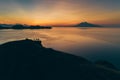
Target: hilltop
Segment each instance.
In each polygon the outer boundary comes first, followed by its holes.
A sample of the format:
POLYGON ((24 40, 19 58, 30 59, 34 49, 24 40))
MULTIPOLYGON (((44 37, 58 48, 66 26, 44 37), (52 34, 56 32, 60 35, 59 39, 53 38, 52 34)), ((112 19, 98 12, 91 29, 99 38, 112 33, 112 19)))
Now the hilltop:
POLYGON ((73 55, 59 51, 49 48, 45 48, 40 40, 34 40, 27 39, 23 40, 15 41, 5 43, 0 45, 0 80, 120 80, 120 74, 118 70, 110 63, 106 62, 101 62, 101 61, 94 63, 82 57, 73 55))
POLYGON ((100 25, 94 24, 86 22, 82 22, 74 26, 77 27, 103 27, 100 25))

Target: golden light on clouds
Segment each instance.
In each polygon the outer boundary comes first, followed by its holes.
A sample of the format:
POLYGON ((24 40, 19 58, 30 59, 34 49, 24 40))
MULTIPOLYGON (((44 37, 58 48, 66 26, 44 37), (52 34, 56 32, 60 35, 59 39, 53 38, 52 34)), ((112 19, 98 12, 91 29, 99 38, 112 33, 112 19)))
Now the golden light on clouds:
MULTIPOLYGON (((72 1, 74 0, 62 0, 58 1, 54 0, 50 1, 51 0, 40 0, 42 1, 34 0, 29 0, 33 2, 31 3, 29 3, 22 0, 21 3, 17 2, 19 0, 11 0, 11 3, 8 4, 11 6, 5 6, 7 5, 0 6, 0 23, 9 23, 13 24, 17 23, 33 25, 66 25, 70 25, 82 22, 82 21, 86 21, 91 22, 102 24, 118 24, 120 20, 120 10, 117 10, 117 9, 113 11, 113 9, 105 8, 103 8, 103 6, 98 5, 93 5, 93 3, 87 3, 90 1, 86 0, 87 1, 78 0, 72 1), (5 11, 4 9, 5 7, 5 11)), ((96 2, 94 2, 94 4, 99 4, 96 2)))

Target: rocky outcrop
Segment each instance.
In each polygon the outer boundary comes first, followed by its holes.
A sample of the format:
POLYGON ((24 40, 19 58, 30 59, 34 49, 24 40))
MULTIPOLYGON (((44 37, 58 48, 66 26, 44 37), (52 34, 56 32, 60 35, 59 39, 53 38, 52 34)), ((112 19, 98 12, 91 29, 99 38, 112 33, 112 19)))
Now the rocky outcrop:
POLYGON ((113 69, 106 69, 101 67, 95 66, 97 65, 88 60, 84 58, 79 56, 75 56, 70 54, 54 50, 50 48, 45 48, 41 43, 41 41, 37 40, 32 41, 34 40, 25 39, 27 40, 23 40, 10 42, 0 45, 0 80, 120 80, 120 73, 116 70, 113 71, 113 69))

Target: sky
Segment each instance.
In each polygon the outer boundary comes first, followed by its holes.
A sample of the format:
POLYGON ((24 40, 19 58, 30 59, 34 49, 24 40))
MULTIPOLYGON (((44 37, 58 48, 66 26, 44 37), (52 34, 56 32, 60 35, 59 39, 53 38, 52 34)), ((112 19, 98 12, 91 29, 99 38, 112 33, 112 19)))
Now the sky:
POLYGON ((88 22, 98 24, 120 24, 120 0, 0 0, 0 23, 13 24, 19 23, 21 24, 38 25, 69 25, 76 24, 78 23, 87 21, 88 22))

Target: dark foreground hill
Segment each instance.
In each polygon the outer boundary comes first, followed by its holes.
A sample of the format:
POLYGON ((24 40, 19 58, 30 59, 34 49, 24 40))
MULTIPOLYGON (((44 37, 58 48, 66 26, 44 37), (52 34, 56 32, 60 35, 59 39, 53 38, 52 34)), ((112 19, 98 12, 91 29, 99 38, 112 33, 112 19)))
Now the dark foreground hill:
POLYGON ((10 42, 0 45, 0 80, 120 80, 120 73, 116 69, 112 69, 112 68, 108 66, 106 67, 102 66, 102 62, 100 65, 98 65, 100 62, 97 63, 97 65, 89 61, 88 60, 78 56, 76 56, 62 52, 58 51, 48 48, 43 47, 41 43, 41 41, 34 41, 27 39, 25 40, 10 42))

